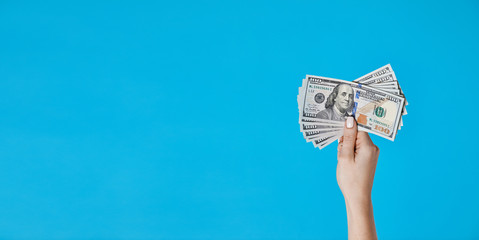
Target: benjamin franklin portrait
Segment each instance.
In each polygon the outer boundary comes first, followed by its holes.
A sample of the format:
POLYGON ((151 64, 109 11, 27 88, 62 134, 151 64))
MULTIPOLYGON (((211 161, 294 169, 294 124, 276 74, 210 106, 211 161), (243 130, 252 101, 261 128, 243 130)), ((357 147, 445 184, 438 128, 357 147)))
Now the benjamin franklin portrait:
POLYGON ((317 114, 317 117, 322 119, 344 121, 352 110, 354 105, 353 97, 354 93, 352 87, 346 84, 340 84, 335 87, 330 95, 329 95, 325 104, 325 109, 321 111, 317 114))

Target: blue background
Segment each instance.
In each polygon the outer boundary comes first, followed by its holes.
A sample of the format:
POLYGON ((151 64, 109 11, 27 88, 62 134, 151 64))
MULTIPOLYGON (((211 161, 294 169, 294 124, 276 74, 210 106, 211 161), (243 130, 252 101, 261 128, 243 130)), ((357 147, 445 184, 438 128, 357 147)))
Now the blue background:
POLYGON ((404 125, 394 142, 373 136, 373 140, 381 149, 373 191, 373 200, 378 236, 384 239, 479 239, 479 233, 478 91, 479 37, 479 1, 455 1, 451 3, 404 1, 270 1, 76 1, 40 2, 1 1, 0 9, 0 239, 344 239, 348 236, 344 201, 336 182, 336 143, 321 151, 306 143, 299 131, 296 96, 303 77, 310 74, 351 80, 391 62, 410 104, 404 125))

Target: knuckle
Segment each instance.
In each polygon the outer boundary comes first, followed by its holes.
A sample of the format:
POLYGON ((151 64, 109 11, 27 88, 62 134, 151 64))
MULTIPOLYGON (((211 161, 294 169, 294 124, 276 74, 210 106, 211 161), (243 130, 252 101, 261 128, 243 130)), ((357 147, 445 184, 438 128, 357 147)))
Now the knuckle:
POLYGON ((366 144, 364 147, 366 151, 372 154, 373 155, 378 155, 379 153, 379 149, 376 145, 372 144, 366 144))
POLYGON ((377 159, 379 155, 380 151, 380 150, 377 146, 373 144, 372 146, 372 150, 373 156, 377 159))

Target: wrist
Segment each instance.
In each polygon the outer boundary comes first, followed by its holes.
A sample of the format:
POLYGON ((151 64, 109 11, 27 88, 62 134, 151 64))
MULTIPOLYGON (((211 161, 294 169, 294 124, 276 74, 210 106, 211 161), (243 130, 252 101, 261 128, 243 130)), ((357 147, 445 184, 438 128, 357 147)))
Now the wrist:
POLYGON ((371 195, 369 194, 362 194, 364 195, 360 195, 352 197, 347 197, 345 196, 346 207, 350 209, 351 210, 363 209, 368 208, 371 206, 372 206, 372 202, 371 195))

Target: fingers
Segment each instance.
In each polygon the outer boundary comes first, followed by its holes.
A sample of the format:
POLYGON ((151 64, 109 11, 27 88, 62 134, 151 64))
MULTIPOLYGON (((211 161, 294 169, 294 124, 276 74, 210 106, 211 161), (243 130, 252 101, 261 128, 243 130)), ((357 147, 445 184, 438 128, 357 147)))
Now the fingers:
POLYGON ((359 145, 373 145, 373 143, 368 133, 363 131, 358 131, 357 135, 357 139, 356 144, 359 145))
POLYGON ((342 139, 340 150, 338 153, 338 159, 341 159, 354 160, 355 145, 356 141, 357 129, 357 125, 353 117, 348 117, 345 123, 344 131, 342 139))
POLYGON ((379 149, 372 141, 368 133, 361 131, 360 130, 357 134, 356 145, 356 151, 362 154, 366 152, 374 156, 376 156, 371 159, 377 159, 377 158, 379 154, 379 149))
POLYGON ((372 141, 368 133, 366 132, 360 131, 357 133, 356 146, 356 150, 364 148, 377 148, 377 147, 372 141))

